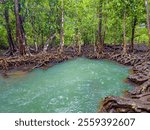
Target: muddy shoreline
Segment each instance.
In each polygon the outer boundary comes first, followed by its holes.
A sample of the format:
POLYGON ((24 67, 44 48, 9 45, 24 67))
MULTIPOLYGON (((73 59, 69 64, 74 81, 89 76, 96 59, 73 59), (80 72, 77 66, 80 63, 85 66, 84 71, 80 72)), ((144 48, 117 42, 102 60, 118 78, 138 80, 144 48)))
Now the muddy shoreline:
POLYGON ((94 51, 94 47, 89 45, 87 46, 82 46, 82 50, 80 55, 78 52, 78 48, 76 47, 65 47, 64 52, 61 54, 58 53, 58 48, 56 47, 51 48, 47 53, 42 52, 37 54, 34 54, 30 56, 25 56, 5 57, 0 57, 0 73, 4 76, 9 76, 9 73, 17 71, 22 71, 26 72, 31 71, 36 68, 39 68, 46 69, 59 63, 82 56, 91 59, 96 59, 98 60, 103 59, 107 59, 113 61, 115 61, 123 65, 132 67, 132 72, 133 73, 129 74, 128 81, 135 86, 132 91, 127 91, 124 95, 123 97, 116 97, 112 96, 110 97, 106 97, 102 102, 101 106, 102 106, 99 110, 99 112, 126 112, 124 113, 131 112, 139 112, 137 113, 144 112, 150 112, 150 53, 149 51, 137 50, 136 49, 134 53, 122 54, 120 46, 106 46, 104 47, 104 51, 102 54, 98 54, 94 51))

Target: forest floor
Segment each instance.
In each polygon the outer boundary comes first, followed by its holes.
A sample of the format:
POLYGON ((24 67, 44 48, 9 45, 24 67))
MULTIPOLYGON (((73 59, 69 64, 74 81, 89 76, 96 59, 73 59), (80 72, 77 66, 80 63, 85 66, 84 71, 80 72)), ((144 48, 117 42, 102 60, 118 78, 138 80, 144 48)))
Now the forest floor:
POLYGON ((42 52, 35 54, 34 54, 27 56, 20 56, 8 57, 0 56, 0 73, 4 76, 8 78, 12 71, 20 70, 26 72, 30 71, 36 68, 39 68, 46 69, 54 65, 74 58, 83 56, 92 59, 107 59, 115 61, 124 65, 131 66, 132 68, 132 73, 128 76, 128 80, 133 83, 137 85, 136 86, 132 91, 127 91, 124 95, 123 97, 106 97, 102 103, 101 107, 99 111, 100 112, 150 112, 150 51, 148 51, 145 47, 141 46, 136 46, 134 52, 135 53, 131 53, 123 54, 121 50, 121 46, 105 46, 102 54, 94 53, 94 47, 91 45, 84 45, 86 46, 82 46, 81 53, 80 55, 78 52, 78 47, 65 47, 63 53, 58 53, 58 49, 57 47, 53 47, 46 52, 47 53, 42 52))

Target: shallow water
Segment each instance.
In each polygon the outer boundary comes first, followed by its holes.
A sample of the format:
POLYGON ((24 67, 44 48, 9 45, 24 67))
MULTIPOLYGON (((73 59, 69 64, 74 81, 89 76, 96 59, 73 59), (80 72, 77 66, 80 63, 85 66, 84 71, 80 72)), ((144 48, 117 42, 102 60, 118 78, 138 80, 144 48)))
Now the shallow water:
POLYGON ((0 112, 50 112, 56 113, 69 112, 82 112, 87 113, 97 112, 99 107, 100 102, 104 97, 109 96, 121 96, 124 91, 133 88, 128 84, 124 83, 124 81, 128 75, 129 68, 120 65, 116 63, 105 60, 99 61, 82 58, 79 58, 74 60, 68 61, 64 63, 59 64, 47 70, 43 70, 37 69, 29 73, 18 76, 18 74, 11 75, 11 77, 6 79, 0 77, 0 112))

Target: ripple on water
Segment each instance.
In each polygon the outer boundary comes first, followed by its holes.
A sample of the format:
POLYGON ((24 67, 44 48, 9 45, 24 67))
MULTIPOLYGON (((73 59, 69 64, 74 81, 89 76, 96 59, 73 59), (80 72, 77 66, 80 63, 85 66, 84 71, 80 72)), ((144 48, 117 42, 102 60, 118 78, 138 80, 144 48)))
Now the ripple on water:
POLYGON ((123 81, 128 75, 128 68, 106 60, 101 61, 91 60, 84 58, 80 58, 65 62, 50 68, 47 70, 43 70, 37 69, 29 73, 19 77, 17 72, 17 78, 15 72, 15 79, 12 74, 11 77, 7 79, 0 78, 0 112, 55 112, 59 113, 66 112, 82 112, 86 113, 87 112, 97 112, 99 105, 100 101, 105 97, 114 95, 115 96, 120 96, 124 90, 133 88, 128 84, 124 83, 123 81))

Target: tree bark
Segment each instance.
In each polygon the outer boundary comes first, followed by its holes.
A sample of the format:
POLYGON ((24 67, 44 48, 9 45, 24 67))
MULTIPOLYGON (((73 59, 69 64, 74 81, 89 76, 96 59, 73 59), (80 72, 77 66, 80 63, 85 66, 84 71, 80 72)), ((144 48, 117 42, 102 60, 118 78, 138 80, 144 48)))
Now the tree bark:
POLYGON ((61 23, 60 28, 60 53, 64 52, 63 51, 64 43, 64 0, 61 0, 61 21, 60 25, 61 23))
POLYGON ((107 16, 105 16, 104 19, 104 23, 103 28, 104 26, 103 30, 102 43, 102 50, 105 42, 105 38, 107 29, 106 21, 107 23, 107 16))
POLYGON ((36 32, 37 32, 34 25, 35 24, 34 20, 34 16, 29 16, 31 17, 30 20, 32 27, 33 41, 34 41, 35 51, 38 52, 38 50, 37 39, 36 41, 37 37, 36 32))
POLYGON ((9 45, 9 51, 10 55, 14 55, 13 54, 16 50, 13 40, 12 35, 11 27, 10 26, 9 15, 9 11, 5 6, 4 13, 6 25, 7 35, 7 37, 9 45))
POLYGON ((131 43, 131 48, 130 49, 132 53, 134 50, 134 44, 135 30, 137 22, 137 17, 135 15, 132 21, 132 30, 131 43))
POLYGON ((19 45, 19 50, 21 55, 25 55, 26 54, 25 47, 26 45, 25 40, 25 36, 23 27, 22 23, 23 24, 20 14, 20 5, 19 0, 14 0, 15 4, 15 9, 16 23, 16 40, 19 45))
POLYGON ((124 12, 123 21, 123 53, 126 53, 127 52, 127 48, 126 37, 126 12, 124 12))
POLYGON ((114 44, 116 47, 117 43, 117 30, 118 30, 116 26, 116 30, 114 32, 114 44))
POLYGON ((145 0, 145 3, 147 15, 147 24, 148 32, 149 42, 148 45, 150 49, 150 19, 149 6, 148 0, 145 0))
POLYGON ((46 52, 48 49, 48 47, 51 41, 56 37, 56 33, 51 36, 50 34, 50 36, 47 40, 44 46, 43 51, 44 52, 46 52))
POLYGON ((99 3, 100 4, 99 7, 99 21, 98 28, 98 32, 96 40, 96 44, 98 52, 98 53, 102 53, 103 49, 103 42, 102 29, 102 20, 103 16, 102 12, 103 4, 102 0, 100 0, 99 3))
POLYGON ((103 8, 102 4, 103 6, 102 0, 100 0, 100 6, 99 19, 99 34, 100 42, 101 46, 103 46, 103 42, 102 31, 102 17, 103 19, 102 10, 102 6, 103 8))
POLYGON ((80 29, 77 29, 76 42, 76 43, 78 46, 78 55, 81 55, 81 36, 79 30, 80 29))

